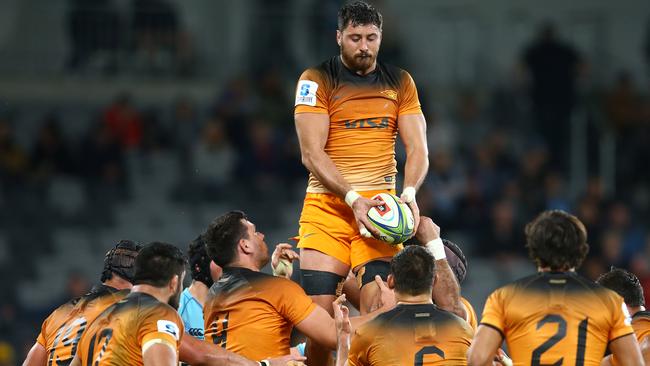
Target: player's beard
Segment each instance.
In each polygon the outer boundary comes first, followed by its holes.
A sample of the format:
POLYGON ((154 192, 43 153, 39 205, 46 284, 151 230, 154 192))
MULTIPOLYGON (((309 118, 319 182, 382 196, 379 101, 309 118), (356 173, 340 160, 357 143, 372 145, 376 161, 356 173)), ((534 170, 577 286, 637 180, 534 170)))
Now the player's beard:
POLYGON ((363 52, 359 51, 352 54, 349 54, 346 50, 345 46, 342 44, 340 48, 341 56, 344 63, 350 69, 355 72, 359 71, 364 72, 369 69, 373 65, 376 60, 377 55, 370 52, 363 52))
POLYGON ((175 292, 170 298, 168 301, 168 305, 169 305, 175 309, 178 310, 180 302, 180 298, 182 290, 182 284, 179 280, 179 283, 175 292))

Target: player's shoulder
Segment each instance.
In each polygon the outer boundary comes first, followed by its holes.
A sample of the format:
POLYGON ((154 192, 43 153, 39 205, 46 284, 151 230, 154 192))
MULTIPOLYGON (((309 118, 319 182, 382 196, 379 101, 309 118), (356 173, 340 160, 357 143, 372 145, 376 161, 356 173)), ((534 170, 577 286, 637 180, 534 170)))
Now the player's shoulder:
POLYGON ((284 278, 275 276, 261 272, 238 267, 225 267, 222 276, 217 282, 215 282, 210 290, 210 295, 221 295, 244 289, 254 289, 257 291, 272 291, 279 287, 298 285, 284 278))
POLYGON ((406 70, 395 65, 377 60, 377 66, 381 72, 384 78, 388 79, 389 83, 401 85, 411 79, 411 75, 406 70))
POLYGON ((300 79, 318 79, 311 81, 316 81, 330 83, 336 79, 340 72, 341 68, 341 64, 338 58, 338 56, 334 56, 316 65, 310 67, 303 71, 300 79))

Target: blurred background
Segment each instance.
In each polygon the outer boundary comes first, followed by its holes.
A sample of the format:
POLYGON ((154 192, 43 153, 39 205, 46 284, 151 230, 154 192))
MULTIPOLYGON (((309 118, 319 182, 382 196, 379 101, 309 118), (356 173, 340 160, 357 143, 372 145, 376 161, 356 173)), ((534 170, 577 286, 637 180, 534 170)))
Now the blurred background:
MULTIPOLYGON (((341 0, 0 0, 0 294, 0 366, 17 364, 34 341, 42 321, 54 307, 82 293, 99 280, 104 252, 120 239, 170 242, 184 248, 214 217, 231 209, 244 209, 266 236, 269 246, 295 235, 308 174, 301 164, 292 118, 295 82, 304 69, 338 53, 335 41, 336 16, 341 0)), ((407 69, 416 81, 427 120, 431 167, 418 199, 421 210, 441 226, 443 235, 461 245, 469 259, 469 276, 462 289, 480 313, 486 296, 496 287, 535 269, 526 258, 522 226, 543 209, 558 208, 573 212, 587 225, 591 250, 581 272, 593 279, 614 264, 635 271, 650 293, 650 67, 650 6, 646 0, 584 0, 539 2, 511 0, 387 0, 371 2, 383 13, 385 23, 380 59, 407 69)), ((397 161, 402 167, 405 155, 398 146, 397 161)))

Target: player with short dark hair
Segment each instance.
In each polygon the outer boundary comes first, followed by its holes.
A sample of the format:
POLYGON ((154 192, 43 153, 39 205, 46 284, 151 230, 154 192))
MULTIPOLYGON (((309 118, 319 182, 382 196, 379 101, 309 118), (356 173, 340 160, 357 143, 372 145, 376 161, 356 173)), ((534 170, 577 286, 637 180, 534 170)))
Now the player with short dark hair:
MULTIPOLYGON (((204 309, 205 340, 251 359, 264 361, 268 357, 275 357, 289 353, 291 332, 294 326, 303 333, 328 348, 334 349, 336 344, 334 321, 324 309, 315 304, 300 286, 286 278, 269 275, 259 272, 270 260, 264 236, 242 211, 232 211, 217 217, 208 227, 203 236, 209 254, 212 260, 223 268, 223 274, 220 280, 213 285, 204 309)), ((365 322, 377 313, 373 313, 363 317, 355 318, 355 324, 365 322)), ((390 294, 388 294, 382 312, 392 307, 390 294)), ((382 294, 390 293, 387 288, 382 294)), ((317 360, 309 360, 310 365, 317 360)))
MULTIPOLYGON (((630 272, 623 269, 612 267, 609 272, 604 273, 598 278, 596 282, 601 285, 614 291, 623 297, 629 313, 632 318, 631 324, 633 328, 638 342, 641 347, 643 357, 646 365, 650 364, 650 312, 646 311, 643 288, 637 276, 630 272)), ((608 356, 600 365, 608 365, 612 364, 611 356, 608 356)))
POLYGON ((599 365, 608 346, 618 364, 631 365, 644 365, 631 325, 626 318, 627 310, 622 298, 614 292, 576 274, 575 269, 582 263, 589 249, 586 228, 576 217, 560 210, 544 211, 525 226, 526 242, 531 259, 538 265, 538 273, 521 279, 496 290, 488 298, 479 327, 469 352, 468 360, 470 365, 491 365, 495 353, 504 340, 515 364, 538 365, 599 365))
POLYGON ((347 364, 356 366, 365 365, 444 365, 448 364, 461 365, 466 364, 466 355, 474 332, 464 320, 449 312, 439 309, 432 301, 432 293, 435 274, 435 262, 433 256, 422 246, 408 246, 394 256, 390 264, 390 273, 388 277, 388 286, 394 289, 397 303, 396 308, 378 316, 373 320, 359 327, 350 341, 351 329, 347 324, 347 309, 343 307, 335 308, 339 341, 337 356, 337 365, 347 364))
POLYGON ((101 276, 101 284, 93 287, 89 293, 79 298, 73 299, 52 312, 44 322, 37 340, 27 356, 23 366, 37 366, 69 364, 75 356, 79 339, 89 324, 106 308, 127 296, 132 285, 134 276, 134 263, 140 247, 130 240, 122 240, 106 253, 104 260, 104 266, 101 276))
MULTIPOLYGON (((419 211, 415 198, 417 190, 424 180, 428 169, 428 151, 426 139, 426 123, 413 79, 407 71, 377 60, 381 44, 383 20, 379 10, 364 1, 355 1, 343 5, 339 11, 336 38, 340 53, 317 66, 304 71, 297 82, 294 116, 303 165, 311 172, 300 219, 299 237, 301 278, 302 286, 315 302, 332 313, 332 305, 351 269, 361 281, 360 310, 363 315, 372 309, 377 298, 378 287, 372 284, 376 274, 386 280, 390 258, 401 249, 401 245, 393 246, 379 240, 379 232, 368 220, 367 213, 371 207, 381 205, 381 201, 369 199, 378 193, 386 192, 395 193, 397 169, 395 158, 395 143, 398 132, 405 146, 406 158, 401 199, 408 204, 414 215, 416 230, 418 225, 419 211)), ((327 351, 308 346, 308 355, 312 353, 318 362, 325 362, 327 351)))
POLYGON ((177 311, 187 260, 178 248, 170 244, 158 242, 154 242, 141 249, 135 261, 134 285, 131 292, 125 299, 110 306, 91 323, 80 339, 77 354, 71 365, 76 366, 91 364, 100 366, 117 364, 124 365, 163 365, 176 366, 179 361, 178 351, 184 331, 183 323, 177 311))

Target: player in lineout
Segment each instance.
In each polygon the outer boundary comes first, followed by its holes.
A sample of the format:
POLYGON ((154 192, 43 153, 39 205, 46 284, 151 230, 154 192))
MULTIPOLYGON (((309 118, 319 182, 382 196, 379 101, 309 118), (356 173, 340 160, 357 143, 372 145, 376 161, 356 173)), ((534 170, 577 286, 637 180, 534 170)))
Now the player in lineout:
POLYGON ((479 327, 469 351, 468 365, 491 365, 494 354, 504 340, 515 365, 599 365, 608 346, 616 363, 623 365, 643 365, 642 355, 627 317, 627 309, 620 295, 574 273, 588 253, 587 234, 584 225, 574 216, 560 210, 544 211, 527 225, 525 230, 528 253, 538 267, 538 273, 521 279, 494 291, 488 298, 479 327))
POLYGON ((134 263, 140 247, 130 240, 122 240, 106 254, 101 279, 101 284, 96 286, 87 294, 80 298, 74 299, 56 309, 43 323, 41 331, 36 342, 30 351, 22 366, 68 365, 76 354, 79 339, 90 323, 103 311, 111 305, 127 296, 132 285, 134 273, 134 263))
POLYGON ((176 366, 179 361, 178 351, 184 331, 182 320, 176 311, 178 305, 187 262, 182 252, 171 244, 155 242, 142 248, 136 258, 134 280, 134 285, 129 295, 124 299, 110 306, 91 323, 79 341, 77 353, 71 365, 75 366, 88 365, 163 365, 176 366))
POLYGON ((394 289, 397 303, 396 308, 380 315, 357 329, 354 334, 350 328, 347 309, 342 306, 334 309, 338 335, 337 365, 352 365, 356 366, 369 365, 466 365, 467 352, 474 333, 466 321, 449 312, 440 310, 432 301, 432 293, 435 276, 435 264, 433 256, 424 248, 419 246, 408 246, 392 258, 388 286, 394 289))
MULTIPOLYGON (((650 312, 646 310, 645 306, 643 289, 638 278, 632 273, 622 269, 612 267, 610 271, 601 275, 596 282, 601 285, 614 291, 623 297, 629 313, 632 318, 631 324, 634 330, 636 337, 641 349, 646 365, 650 364, 650 312)), ((607 357, 601 364, 603 366, 612 365, 611 355, 607 357)))
MULTIPOLYGON (((368 221, 367 214, 370 208, 382 204, 369 198, 380 192, 394 192, 397 172, 394 149, 398 129, 407 154, 401 199, 410 206, 418 226, 419 212, 415 198, 416 192, 425 178, 428 167, 428 153, 426 141, 426 123, 421 108, 415 83, 408 72, 377 60, 382 38, 382 15, 373 7, 361 0, 343 6, 339 11, 336 38, 341 53, 318 65, 303 72, 297 84, 294 114, 303 163, 310 172, 309 181, 300 220, 299 241, 302 286, 314 301, 332 313, 332 304, 351 268, 362 281, 360 308, 362 314, 369 312, 377 296, 378 286, 366 284, 373 282, 375 275, 380 275, 386 281, 390 258, 402 248, 377 240, 379 233, 368 221)), ((317 354, 317 360, 325 359, 326 353, 309 346, 308 353, 317 354)))
MULTIPOLYGON (((270 260, 263 233, 257 231, 256 226, 240 211, 232 211, 216 218, 209 226, 203 236, 210 258, 223 269, 223 275, 211 288, 204 310, 205 340, 246 357, 264 362, 269 357, 275 357, 289 353, 291 331, 294 326, 304 334, 330 349, 334 349, 336 345, 336 333, 333 319, 324 309, 313 302, 300 286, 286 278, 265 274, 260 271, 270 260)), ((376 312, 352 319, 356 324, 360 324, 382 311, 386 311, 394 306, 394 299, 391 291, 383 287, 383 282, 377 281, 381 283, 384 307, 376 312)), ((309 365, 317 361, 309 359, 309 365)))

